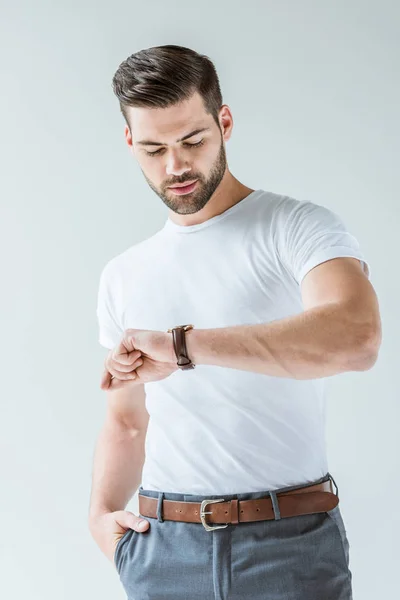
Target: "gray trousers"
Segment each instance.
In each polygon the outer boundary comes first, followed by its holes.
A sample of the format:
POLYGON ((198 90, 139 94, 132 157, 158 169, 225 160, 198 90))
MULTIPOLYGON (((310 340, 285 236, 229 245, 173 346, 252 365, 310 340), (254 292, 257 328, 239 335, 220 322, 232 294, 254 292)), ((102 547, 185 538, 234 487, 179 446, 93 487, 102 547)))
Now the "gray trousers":
MULTIPOLYGON (((304 486, 293 486, 271 491, 206 496, 139 489, 140 494, 158 498, 158 518, 145 517, 150 523, 148 530, 142 533, 129 529, 119 541, 114 556, 115 565, 128 600, 348 600, 352 600, 352 576, 349 566, 349 545, 339 505, 327 512, 280 518, 277 492, 295 489, 304 486), (161 520, 161 498, 197 502, 207 499, 243 499, 258 498, 271 495, 276 520, 240 523, 212 531, 206 531, 202 524, 161 520)), ((332 479, 339 492, 330 473, 309 485, 332 479)))

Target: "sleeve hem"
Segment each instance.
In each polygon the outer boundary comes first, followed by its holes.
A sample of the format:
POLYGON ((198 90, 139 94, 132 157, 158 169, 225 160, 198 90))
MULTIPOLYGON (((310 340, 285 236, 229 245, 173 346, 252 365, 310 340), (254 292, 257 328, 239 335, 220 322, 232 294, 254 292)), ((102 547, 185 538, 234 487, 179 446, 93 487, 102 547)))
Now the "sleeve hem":
POLYGON ((100 336, 98 340, 99 344, 104 347, 110 350, 116 345, 116 344, 112 342, 109 338, 107 338, 104 336, 100 336))
POLYGON ((356 258, 362 262, 363 269, 369 280, 371 276, 371 271, 369 263, 366 261, 361 253, 357 253, 353 248, 343 246, 343 247, 336 246, 322 251, 312 256, 303 266, 297 276, 298 283, 300 285, 304 277, 311 269, 320 264, 334 258, 347 257, 356 258))

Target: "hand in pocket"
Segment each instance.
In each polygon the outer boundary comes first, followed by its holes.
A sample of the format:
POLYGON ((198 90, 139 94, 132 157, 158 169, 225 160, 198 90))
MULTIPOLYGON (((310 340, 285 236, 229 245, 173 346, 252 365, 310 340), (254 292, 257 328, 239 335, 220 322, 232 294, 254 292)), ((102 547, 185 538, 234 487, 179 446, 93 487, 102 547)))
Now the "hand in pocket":
POLYGON ((115 552, 118 544, 130 528, 140 533, 147 531, 150 525, 149 521, 145 520, 141 517, 129 511, 121 510, 111 512, 103 513, 91 518, 89 524, 89 528, 92 536, 101 550, 114 565, 115 552), (144 525, 141 529, 140 525, 141 521, 144 525))

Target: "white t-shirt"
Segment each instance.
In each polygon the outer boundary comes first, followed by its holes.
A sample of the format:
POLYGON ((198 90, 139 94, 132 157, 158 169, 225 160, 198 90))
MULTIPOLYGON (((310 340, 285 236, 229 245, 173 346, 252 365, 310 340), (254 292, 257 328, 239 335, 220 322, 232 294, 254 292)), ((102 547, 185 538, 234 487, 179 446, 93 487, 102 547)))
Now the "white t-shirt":
MULTIPOLYGON (((97 313, 100 331, 99 342, 103 347, 112 348, 119 343, 125 329, 133 328, 165 331, 172 326, 189 323, 202 329, 268 322, 304 311, 299 286, 305 274, 318 264, 336 257, 354 257, 360 259, 367 274, 369 269, 355 237, 348 232, 339 216, 324 206, 258 189, 222 213, 200 224, 185 226, 176 224, 168 217, 163 228, 149 238, 130 247, 107 263, 100 276, 97 313)), ((328 471, 325 434, 325 378, 302 380, 270 376, 248 371, 201 364, 190 370, 179 370, 163 380, 145 384, 146 407, 150 416, 146 438, 142 485, 144 489, 193 494, 226 494, 268 490, 311 482, 324 476, 328 471)))

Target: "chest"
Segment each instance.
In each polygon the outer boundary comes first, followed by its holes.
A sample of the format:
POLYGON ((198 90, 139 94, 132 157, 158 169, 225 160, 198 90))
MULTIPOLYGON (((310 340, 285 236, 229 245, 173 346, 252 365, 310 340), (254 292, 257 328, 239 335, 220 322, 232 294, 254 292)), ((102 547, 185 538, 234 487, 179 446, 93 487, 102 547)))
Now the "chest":
POLYGON ((158 254, 129 270, 124 277, 124 302, 121 317, 121 324, 124 329, 131 328, 165 330, 175 325, 193 323, 199 328, 211 328, 271 321, 302 310, 299 290, 282 269, 273 247, 258 239, 235 236, 233 240, 225 239, 223 243, 211 243, 200 246, 187 243, 186 239, 172 248, 166 247, 162 253, 158 254))

